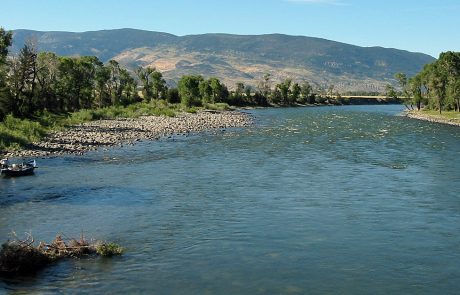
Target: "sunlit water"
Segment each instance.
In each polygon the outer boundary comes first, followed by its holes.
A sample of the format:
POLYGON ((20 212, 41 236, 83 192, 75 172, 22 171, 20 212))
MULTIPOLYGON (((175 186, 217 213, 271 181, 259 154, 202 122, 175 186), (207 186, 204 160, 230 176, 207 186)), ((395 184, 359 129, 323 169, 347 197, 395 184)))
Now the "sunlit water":
POLYGON ((251 128, 166 139, 72 157, 38 159, 39 168, 34 176, 12 179, 0 179, 0 239, 6 241, 12 229, 20 236, 29 231, 37 239, 51 241, 57 232, 77 238, 83 230, 85 236, 117 242, 126 248, 124 256, 108 259, 67 260, 51 266, 34 277, 0 281, 0 293, 11 291, 40 294, 50 292, 104 294, 120 293, 183 294, 390 294, 455 294, 460 284, 460 128, 412 120, 398 115, 402 110, 402 106, 354 106, 255 110, 256 124, 251 128))

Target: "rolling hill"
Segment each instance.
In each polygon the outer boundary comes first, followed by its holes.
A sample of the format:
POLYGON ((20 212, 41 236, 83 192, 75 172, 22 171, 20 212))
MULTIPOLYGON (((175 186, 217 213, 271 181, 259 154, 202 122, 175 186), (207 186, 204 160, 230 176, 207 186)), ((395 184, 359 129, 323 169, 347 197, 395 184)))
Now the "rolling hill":
POLYGON ((394 83, 393 75, 398 72, 404 72, 410 76, 421 70, 424 65, 433 61, 434 57, 424 54, 379 47, 361 47, 318 38, 277 34, 255 35, 210 34, 179 36, 166 33, 129 29, 118 29, 78 33, 66 32, 43 32, 27 30, 13 30, 14 37, 13 52, 17 52, 28 38, 36 40, 39 50, 51 51, 61 55, 77 56, 86 55, 96 55, 103 61, 114 59, 131 69, 141 66, 153 66, 162 71, 169 83, 174 84, 183 74, 200 74, 206 77, 215 76, 221 79, 231 88, 237 81, 255 86, 265 73, 270 73, 274 82, 289 78, 299 81, 306 80, 319 86, 332 85, 343 91, 347 90, 382 91, 386 84, 394 83))

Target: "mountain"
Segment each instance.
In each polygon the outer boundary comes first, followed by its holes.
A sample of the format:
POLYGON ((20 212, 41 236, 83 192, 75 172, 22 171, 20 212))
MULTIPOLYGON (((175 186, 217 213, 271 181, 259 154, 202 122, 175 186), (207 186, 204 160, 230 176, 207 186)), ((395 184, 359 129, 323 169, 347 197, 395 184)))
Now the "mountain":
POLYGON ((171 85, 185 74, 200 74, 206 77, 215 76, 222 80, 231 87, 238 81, 255 86, 265 73, 271 73, 273 81, 280 81, 289 78, 298 81, 306 80, 319 86, 333 85, 339 90, 382 91, 385 85, 394 82, 393 75, 398 72, 403 72, 410 76, 421 70, 425 64, 433 62, 434 58, 425 54, 379 47, 361 47, 318 38, 277 34, 253 35, 210 34, 179 36, 166 33, 129 29, 120 29, 78 33, 66 32, 43 32, 27 30, 13 30, 14 40, 12 51, 17 53, 27 39, 35 39, 39 50, 52 51, 59 55, 79 56, 86 55, 96 55, 103 61, 114 59, 131 69, 141 66, 153 66, 160 70, 171 85))

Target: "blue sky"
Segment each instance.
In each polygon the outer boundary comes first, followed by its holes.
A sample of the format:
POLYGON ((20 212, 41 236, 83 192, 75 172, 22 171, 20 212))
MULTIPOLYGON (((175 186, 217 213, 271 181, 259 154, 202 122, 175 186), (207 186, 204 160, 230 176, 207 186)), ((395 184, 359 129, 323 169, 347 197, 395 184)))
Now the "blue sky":
POLYGON ((177 35, 212 33, 256 34, 277 33, 318 37, 363 46, 382 46, 426 53, 436 57, 444 50, 460 51, 460 0, 290 0, 226 0, 222 1, 202 0, 171 0, 163 1, 133 0, 127 1, 109 0, 0 0, 0 26, 9 29, 23 29, 69 31, 76 32, 120 28, 133 28, 171 33, 177 35))

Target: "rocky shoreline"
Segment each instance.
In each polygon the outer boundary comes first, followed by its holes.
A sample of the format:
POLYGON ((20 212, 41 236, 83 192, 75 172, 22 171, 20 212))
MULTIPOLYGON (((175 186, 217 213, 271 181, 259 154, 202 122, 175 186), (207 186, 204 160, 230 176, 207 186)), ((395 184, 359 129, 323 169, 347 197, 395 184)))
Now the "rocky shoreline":
POLYGON ((244 112, 232 111, 225 111, 221 112, 213 111, 202 111, 194 114, 186 113, 182 113, 174 117, 158 116, 146 116, 138 118, 132 118, 94 121, 70 127, 63 131, 55 132, 49 135, 39 142, 31 144, 21 151, 9 152, 1 157, 50 157, 68 154, 75 154, 80 155, 86 152, 96 150, 102 147, 112 147, 125 144, 131 144, 141 140, 157 140, 163 137, 175 135, 186 135, 191 133, 202 132, 207 130, 232 128, 249 126, 254 123, 252 116, 244 112))
POLYGON ((459 120, 451 119, 447 119, 442 117, 430 115, 422 113, 419 111, 406 111, 405 115, 409 118, 426 121, 436 123, 446 124, 456 126, 460 126, 460 118, 459 120))

